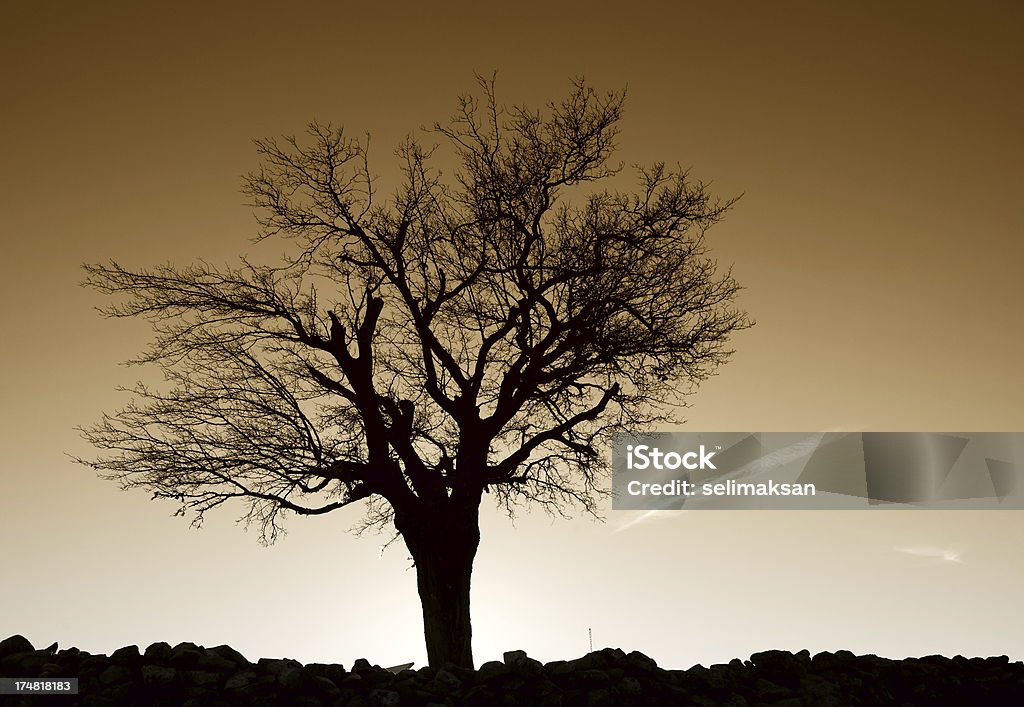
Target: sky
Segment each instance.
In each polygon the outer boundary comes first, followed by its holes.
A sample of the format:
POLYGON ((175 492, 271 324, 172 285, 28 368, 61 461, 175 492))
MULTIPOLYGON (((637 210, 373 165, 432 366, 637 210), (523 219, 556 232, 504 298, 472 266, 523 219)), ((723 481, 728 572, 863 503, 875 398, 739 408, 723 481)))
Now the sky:
MULTIPOLYGON (((75 429, 128 402, 118 389, 143 375, 121 365, 149 342, 146 323, 100 318, 103 296, 80 287, 82 263, 115 259, 129 267, 227 261, 254 252, 255 219, 239 191, 243 174, 259 166, 252 139, 299 132, 314 118, 372 134, 374 170, 394 170, 392 150, 405 134, 451 115, 458 95, 474 89, 473 74, 497 71, 499 100, 537 105, 565 96, 575 75, 602 89, 628 89, 618 157, 628 163, 679 162, 721 196, 744 196, 709 236, 711 252, 745 288, 738 302, 758 323, 733 337, 733 359, 691 399, 685 431, 1024 431, 1024 339, 1019 308, 1024 299, 1024 211, 1021 5, 1007 2, 725 3, 301 3, 31 3, 7 3, 1 44, 0 179, 4 344, 0 352, 0 530, 3 552, 0 634, 99 653, 160 641, 234 646, 249 658, 281 657, 349 665, 360 656, 382 666, 427 662, 413 568, 400 541, 380 551, 391 535, 353 537, 359 509, 288 522, 288 535, 267 549, 235 522, 243 507, 222 509, 197 530, 142 491, 124 492, 68 458, 92 454, 75 429)), ((715 511, 656 514, 614 511, 607 502, 601 523, 580 515, 566 522, 537 511, 509 517, 485 505, 473 583, 474 656, 478 665, 518 648, 543 661, 579 657, 592 645, 642 651, 669 669, 722 662, 766 649, 848 650, 896 658, 933 654, 1024 657, 1019 589, 1024 579, 1023 514, 1011 511, 715 511)))

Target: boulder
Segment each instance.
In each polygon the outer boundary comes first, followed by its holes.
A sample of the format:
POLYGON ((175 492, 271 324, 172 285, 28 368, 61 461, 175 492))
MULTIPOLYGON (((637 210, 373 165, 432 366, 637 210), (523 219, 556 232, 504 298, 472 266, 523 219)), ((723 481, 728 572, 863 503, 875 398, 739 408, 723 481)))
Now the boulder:
POLYGON ((246 666, 250 664, 248 660, 239 652, 230 646, 226 645, 219 645, 212 648, 206 649, 207 655, 214 655, 229 661, 237 666, 246 666))
POLYGON ((165 642, 159 642, 149 645, 143 654, 147 662, 156 663, 164 663, 170 658, 172 650, 170 645, 165 642))
POLYGON ((0 659, 9 655, 17 653, 25 653, 35 651, 34 646, 23 635, 14 635, 0 642, 0 659))
POLYGON ((141 670, 144 684, 165 685, 174 682, 177 677, 177 672, 175 669, 158 665, 144 665, 141 670))
POLYGON ((113 652, 110 657, 110 661, 117 665, 133 667, 137 667, 141 665, 143 658, 137 645, 130 645, 118 649, 113 652))

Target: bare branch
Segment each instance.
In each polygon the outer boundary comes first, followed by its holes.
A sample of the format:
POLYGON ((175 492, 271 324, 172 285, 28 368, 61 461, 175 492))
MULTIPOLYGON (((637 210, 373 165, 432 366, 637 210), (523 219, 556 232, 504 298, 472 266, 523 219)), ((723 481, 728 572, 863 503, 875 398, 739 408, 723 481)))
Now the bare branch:
POLYGON ((170 390, 133 389, 137 400, 83 433, 106 457, 85 463, 130 487, 145 487, 201 520, 204 513, 231 500, 249 504, 244 520, 261 524, 265 540, 278 536, 282 514, 319 515, 362 501, 369 513, 361 528, 379 528, 411 509, 473 505, 490 488, 500 503, 534 502, 553 510, 575 504, 595 514, 607 465, 602 452, 614 431, 674 420, 688 393, 730 357, 729 337, 753 323, 733 303, 741 287, 709 257, 704 236, 736 202, 717 200, 685 170, 658 164, 637 168, 637 190, 627 193, 598 188, 598 183, 622 171, 614 161, 625 93, 599 93, 577 78, 564 99, 539 109, 497 102, 494 78, 477 77, 480 95, 461 96, 452 119, 429 132, 435 146, 410 135, 396 150, 402 177, 390 197, 381 198, 369 162, 369 138, 351 139, 341 127, 312 123, 304 136, 256 141, 262 167, 245 179, 244 192, 259 214, 259 240, 281 238, 292 248, 281 265, 219 268, 206 264, 133 270, 116 263, 86 266, 86 285, 117 300, 102 311, 109 317, 143 317, 153 325, 155 341, 135 362, 160 367, 170 390), (459 165, 448 177, 432 166, 435 154, 447 149, 459 165))

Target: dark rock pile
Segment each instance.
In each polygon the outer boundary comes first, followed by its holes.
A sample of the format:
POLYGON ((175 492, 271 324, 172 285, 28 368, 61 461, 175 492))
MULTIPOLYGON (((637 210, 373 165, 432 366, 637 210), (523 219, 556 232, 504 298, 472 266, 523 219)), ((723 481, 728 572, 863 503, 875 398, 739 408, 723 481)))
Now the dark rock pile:
POLYGON ((924 657, 896 661, 842 651, 816 654, 772 651, 753 654, 749 660, 683 670, 663 670, 644 654, 605 648, 574 660, 543 664, 520 651, 505 652, 504 660, 485 663, 476 672, 451 665, 392 673, 360 658, 349 671, 338 665, 302 664, 290 659, 262 659, 253 664, 227 645, 205 648, 189 643, 155 643, 141 653, 137 646, 122 647, 109 656, 88 654, 75 648, 37 650, 21 635, 0 641, 0 677, 79 678, 78 696, 1 696, 0 704, 82 706, 139 705, 155 706, 246 705, 401 707, 408 705, 534 705, 538 706, 721 705, 772 705, 779 707, 850 705, 1024 705, 1024 662, 1010 663, 1007 658, 924 657))

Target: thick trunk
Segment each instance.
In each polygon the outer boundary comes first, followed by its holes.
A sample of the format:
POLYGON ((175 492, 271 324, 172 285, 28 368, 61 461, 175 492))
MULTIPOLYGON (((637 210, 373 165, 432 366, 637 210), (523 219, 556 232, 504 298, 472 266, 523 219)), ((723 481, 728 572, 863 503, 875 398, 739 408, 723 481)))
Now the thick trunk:
POLYGON ((472 635, 470 616, 470 584, 473 562, 479 543, 478 503, 460 506, 452 502, 437 508, 419 508, 414 511, 395 515, 396 528, 402 535, 415 563, 419 593, 422 605, 428 661, 431 666, 440 666, 447 662, 474 669, 471 641, 472 635))

